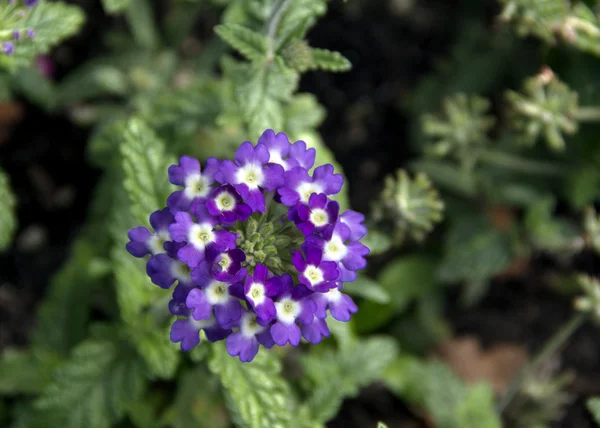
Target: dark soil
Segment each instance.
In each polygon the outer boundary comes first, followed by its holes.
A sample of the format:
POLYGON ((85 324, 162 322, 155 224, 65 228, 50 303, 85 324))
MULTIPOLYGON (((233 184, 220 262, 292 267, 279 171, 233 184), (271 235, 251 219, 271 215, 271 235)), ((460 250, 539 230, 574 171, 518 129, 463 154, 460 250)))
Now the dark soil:
MULTIPOLYGON (((329 116, 321 129, 326 143, 333 149, 349 180, 352 205, 359 211, 368 212, 370 203, 381 190, 383 177, 403 165, 414 155, 408 145, 409 120, 399 107, 401 101, 451 46, 458 26, 458 0, 422 0, 407 14, 389 5, 405 3, 400 1, 353 0, 355 10, 334 1, 329 13, 309 35, 311 45, 340 51, 353 62, 353 72, 344 74, 310 73, 303 77, 301 90, 314 93, 327 110, 329 116)), ((0 351, 8 346, 25 345, 34 321, 32 316, 52 276, 66 256, 70 245, 83 223, 98 174, 84 159, 88 131, 76 127, 61 115, 49 115, 21 100, 23 115, 10 129, 0 125, 9 135, 0 142, 0 165, 7 170, 18 198, 19 231, 13 247, 0 256, 0 351)), ((522 281, 496 282, 482 302, 467 311, 450 307, 448 315, 458 335, 475 335, 486 346, 508 342, 523 344, 530 352, 535 352, 572 313, 568 299, 544 287, 533 277, 522 281)), ((573 369, 577 375, 570 389, 577 397, 558 427, 588 428, 592 425, 582 397, 600 393, 600 346, 596 329, 586 324, 570 341, 560 356, 563 367, 573 369)), ((404 404, 379 385, 364 390, 358 398, 346 401, 338 416, 329 427, 375 427, 378 420, 385 421, 391 427, 417 428, 423 426, 404 404)), ((84 2, 94 20, 89 20, 84 33, 53 54, 59 61, 58 78, 99 50, 101 30, 108 20, 99 9, 99 2, 84 2)), ((583 256, 574 261, 590 272, 600 266, 597 260, 583 256)))

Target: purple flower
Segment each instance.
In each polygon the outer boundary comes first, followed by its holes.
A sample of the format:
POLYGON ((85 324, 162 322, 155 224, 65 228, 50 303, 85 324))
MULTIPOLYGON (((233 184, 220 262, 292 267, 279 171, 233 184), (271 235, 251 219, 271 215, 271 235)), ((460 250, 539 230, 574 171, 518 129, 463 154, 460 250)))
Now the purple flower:
POLYGON ((177 251, 177 257, 191 268, 195 268, 201 261, 205 260, 205 253, 208 251, 222 252, 226 250, 234 248, 237 238, 237 234, 224 230, 215 230, 217 219, 211 216, 206 209, 206 206, 200 203, 195 203, 192 207, 192 211, 199 222, 195 223, 190 214, 186 212, 177 212, 175 215, 175 222, 169 226, 169 231, 173 240, 179 243, 185 242, 187 244, 177 251))
POLYGON ((204 171, 202 172, 200 163, 197 159, 187 156, 180 157, 178 165, 172 165, 168 168, 169 180, 174 185, 182 186, 184 190, 179 190, 172 193, 167 200, 167 205, 173 213, 190 209, 193 202, 198 200, 203 201, 210 194, 214 181, 214 175, 218 171, 220 163, 218 159, 212 157, 207 159, 204 171))
POLYGON ((29 39, 33 39, 34 38, 36 34, 34 30, 32 29, 27 29, 26 31, 26 35, 29 39))
POLYGON ((284 184, 284 173, 283 166, 268 162, 270 157, 267 147, 263 144, 259 144, 255 147, 249 142, 244 142, 235 153, 235 162, 228 160, 223 160, 218 171, 215 176, 216 180, 222 184, 232 184, 242 197, 247 204, 255 211, 264 212, 266 207, 264 196, 261 190, 273 191, 284 184))
POLYGON ((233 249, 213 256, 209 255, 206 260, 202 261, 191 273, 192 281, 198 285, 202 286, 207 285, 214 277, 220 281, 230 282, 234 275, 240 271, 241 265, 246 258, 245 253, 239 249, 233 249))
POLYGON ((11 56, 14 52, 14 44, 11 42, 6 42, 2 43, 2 50, 7 56, 11 56))
POLYGON ((171 341, 175 343, 180 342, 182 351, 189 351, 200 343, 200 330, 204 330, 208 341, 213 342, 224 339, 233 331, 230 329, 224 329, 217 323, 214 317, 204 320, 196 320, 191 317, 184 319, 179 319, 174 322, 171 329, 170 336, 171 341))
POLYGON ((35 6, 39 1, 40 0, 24 0, 26 7, 31 8, 35 6))
POLYGON ((356 271, 363 269, 366 265, 365 257, 369 254, 370 249, 360 242, 354 242, 350 240, 351 234, 350 228, 339 220, 335 225, 327 227, 323 233, 323 237, 312 235, 307 237, 305 246, 310 247, 316 246, 322 250, 323 254, 323 260, 337 262, 341 277, 340 280, 344 282, 350 282, 355 280, 357 275, 356 271))
POLYGON ((282 203, 287 206, 292 206, 299 202, 308 204, 310 196, 315 193, 323 193, 326 195, 335 195, 340 191, 343 183, 343 177, 339 174, 335 174, 333 166, 329 164, 318 166, 314 171, 312 177, 309 176, 307 170, 301 167, 296 167, 285 173, 285 186, 277 189, 282 203))
POLYGON ((150 258, 146 266, 146 274, 150 277, 152 282, 162 288, 169 289, 177 279, 181 283, 192 284, 189 267, 185 264, 172 258, 166 254, 158 254, 150 258))
POLYGON ((281 285, 280 292, 276 299, 276 320, 270 328, 270 332, 273 339, 277 345, 282 346, 289 342, 292 346, 296 346, 300 343, 301 331, 296 323, 299 322, 305 325, 310 325, 313 321, 313 316, 316 309, 315 303, 307 297, 311 292, 304 285, 298 285, 294 287, 292 279, 288 273, 281 276, 281 285))
POLYGON ((324 292, 337 285, 333 282, 338 279, 339 273, 337 263, 332 261, 322 261, 323 253, 321 249, 315 246, 307 246, 305 249, 306 261, 301 252, 296 250, 292 254, 292 263, 299 273, 298 280, 314 291, 324 292))
POLYGON ((316 293, 309 297, 316 303, 315 316, 320 319, 325 319, 327 315, 326 310, 328 309, 333 318, 339 321, 346 322, 350 320, 352 313, 356 313, 358 309, 351 297, 340 292, 340 290, 336 287, 325 293, 316 293))
POLYGON ((160 254, 165 252, 164 244, 170 240, 169 227, 173 220, 173 216, 167 208, 155 212, 150 215, 150 223, 153 228, 154 232, 145 227, 139 226, 129 230, 128 235, 130 242, 126 244, 126 248, 129 253, 135 257, 141 258, 149 254, 160 254))
POLYGON ((185 303, 190 291, 197 287, 193 284, 187 283, 179 283, 175 288, 172 295, 172 299, 169 301, 169 310, 171 314, 179 316, 186 316, 190 314, 190 310, 185 303))
MULTIPOLYGON (((193 318, 197 320, 202 320, 209 319, 214 309, 214 315, 219 324, 225 328, 230 328, 240 319, 242 312, 242 307, 239 300, 231 294, 231 284, 219 281, 215 279, 204 288, 191 290, 187 297, 186 302, 188 308, 193 309, 192 314, 193 318)), ((246 275, 245 269, 242 269, 235 277, 242 277, 246 275)))
POLYGON ((21 37, 21 32, 18 30, 14 30, 12 34, 12 38, 15 40, 19 40, 21 37))
POLYGON ((358 241, 364 237, 367 233, 367 227, 363 225, 365 219, 364 215, 352 210, 345 210, 340 217, 340 221, 344 224, 350 229, 350 233, 349 238, 352 241, 358 241))
POLYGON ((289 159, 297 162, 299 166, 309 171, 314 165, 316 156, 316 150, 313 148, 307 148, 306 142, 299 140, 292 144, 290 150, 289 159))
POLYGON ((267 280, 268 268, 260 263, 255 268, 254 275, 247 275, 244 286, 244 293, 245 297, 263 323, 268 322, 275 318, 276 312, 274 303, 271 298, 277 295, 280 287, 280 279, 277 277, 273 277, 267 280))
POLYGON ((310 325, 302 325, 301 328, 302 335, 309 343, 317 344, 321 342, 322 338, 326 338, 330 336, 330 331, 325 320, 314 316, 313 321, 310 325))
POLYGON ((321 193, 319 194, 313 193, 309 199, 308 206, 301 203, 297 204, 289 210, 288 217, 295 222, 299 230, 305 235, 309 235, 316 231, 321 232, 328 226, 335 223, 338 219, 339 207, 339 203, 328 199, 326 195, 321 193))
POLYGON ((275 344, 272 338, 268 327, 262 326, 257 323, 256 314, 248 311, 244 312, 240 320, 239 330, 227 337, 226 345, 229 355, 234 356, 239 356, 241 362, 251 362, 258 352, 260 344, 269 349, 275 344))
POLYGON ((281 132, 276 134, 272 129, 268 129, 262 134, 258 140, 258 144, 264 144, 267 148, 270 155, 269 162, 282 166, 285 171, 295 167, 299 166, 298 162, 294 159, 289 159, 289 155, 291 146, 287 135, 281 132))
POLYGON ((240 194, 230 185, 224 185, 214 190, 206 201, 207 208, 211 215, 218 217, 221 224, 226 225, 232 224, 239 220, 240 221, 244 221, 252 214, 252 210, 247 204, 243 203, 240 194))

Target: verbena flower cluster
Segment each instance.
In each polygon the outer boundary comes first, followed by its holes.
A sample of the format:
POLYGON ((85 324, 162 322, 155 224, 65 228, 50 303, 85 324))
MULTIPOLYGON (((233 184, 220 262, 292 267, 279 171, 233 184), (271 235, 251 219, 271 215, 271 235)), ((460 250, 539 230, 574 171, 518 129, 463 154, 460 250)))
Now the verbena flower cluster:
POLYGON ((32 39, 35 37, 35 32, 32 28, 22 29, 18 28, 21 20, 25 17, 29 10, 37 4, 40 0, 23 0, 23 2, 16 0, 4 0, 9 4, 5 6, 0 19, 0 41, 1 47, 0 52, 9 56, 13 55, 17 45, 27 38, 32 39))
POLYGON ((185 156, 168 169, 170 183, 182 187, 167 198, 167 207, 149 215, 153 231, 141 226, 129 230, 127 249, 135 257, 150 256, 146 270, 153 283, 165 289, 175 286, 168 310, 178 317, 171 329, 171 341, 181 343, 181 349, 187 351, 199 344, 201 329, 210 342, 226 339, 227 352, 245 362, 253 360, 261 345, 267 348, 289 344, 297 346, 303 336, 308 342, 317 343, 330 334, 326 321, 328 313, 336 320, 348 322, 357 308, 349 296, 342 293, 343 283, 357 279, 357 271, 364 268, 369 249, 359 241, 367 232, 362 214, 349 210, 340 213, 339 203, 329 198, 341 191, 344 178, 329 164, 318 166, 309 174, 315 162, 316 151, 300 141, 291 144, 286 134, 266 130, 255 145, 246 141, 236 150, 234 161, 209 158, 203 168, 197 159, 185 156))

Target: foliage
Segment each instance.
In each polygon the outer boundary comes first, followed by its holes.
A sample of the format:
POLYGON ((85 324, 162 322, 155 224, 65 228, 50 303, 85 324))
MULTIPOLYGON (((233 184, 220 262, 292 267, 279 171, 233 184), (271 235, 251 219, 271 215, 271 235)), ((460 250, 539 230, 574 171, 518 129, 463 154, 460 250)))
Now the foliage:
POLYGON ((5 172, 0 169, 0 198, 3 202, 3 207, 0 211, 0 250, 6 249, 10 243, 17 227, 16 208, 16 201, 7 176, 5 172))

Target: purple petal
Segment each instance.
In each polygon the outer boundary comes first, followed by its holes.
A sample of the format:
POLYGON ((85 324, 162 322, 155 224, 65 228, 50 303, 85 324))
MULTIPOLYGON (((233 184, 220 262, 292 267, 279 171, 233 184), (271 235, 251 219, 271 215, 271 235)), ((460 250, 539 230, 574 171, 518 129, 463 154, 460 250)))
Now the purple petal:
POLYGON ((351 231, 349 239, 353 241, 357 241, 364 237, 367 233, 367 227, 362 224, 365 219, 364 215, 352 210, 345 210, 340 217, 341 222, 348 226, 349 230, 351 231))
POLYGON ((320 263, 319 267, 323 273, 324 279, 328 281, 333 281, 338 278, 340 273, 338 269, 338 263, 331 261, 326 261, 320 263))
POLYGON ((302 284, 299 284, 294 287, 292 291, 292 299, 299 301, 303 299, 308 296, 312 295, 313 291, 308 288, 308 287, 302 284))
POLYGON ((342 262, 347 269, 357 271, 365 268, 367 263, 364 256, 368 255, 370 251, 368 247, 363 244, 359 242, 351 242, 346 245, 348 251, 342 262))
POLYGON ((264 284, 266 281, 268 273, 268 268, 264 265, 260 263, 256 265, 253 278, 255 282, 259 282, 264 284))
POLYGON ((317 318, 321 319, 325 319, 327 316, 327 311, 328 301, 323 293, 315 293, 309 297, 315 304, 315 310, 314 314, 317 318))
POLYGON ((235 215, 239 221, 246 221, 248 217, 252 214, 252 210, 250 206, 244 203, 238 203, 236 206, 235 211, 235 215))
POLYGON ((237 165, 242 165, 256 161, 255 153, 255 149, 251 142, 245 141, 247 142, 242 143, 235 153, 235 157, 234 158, 237 165))
POLYGON ((193 199, 190 199, 186 196, 184 191, 175 191, 171 193, 167 199, 167 205, 172 213, 175 214, 180 211, 186 211, 189 209, 193 199))
POLYGON ((318 194, 314 193, 309 197, 309 206, 311 209, 318 208, 324 208, 327 203, 328 200, 326 195, 322 193, 318 194))
POLYGON ((172 184, 182 186, 185 184, 185 180, 189 175, 194 174, 199 174, 201 170, 200 162, 196 159, 188 156, 182 156, 179 160, 179 165, 172 165, 168 168, 168 172, 169 180, 172 184))
POLYGON ((210 342, 214 342, 222 340, 232 333, 232 329, 226 329, 221 327, 216 323, 209 327, 203 328, 206 335, 207 340, 210 342))
POLYGON ((231 249, 235 248, 237 239, 237 234, 224 230, 218 230, 213 232, 215 236, 214 248, 218 249, 221 252, 231 249))
POLYGON ((332 195, 336 194, 340 191, 343 184, 343 177, 339 174, 334 174, 334 167, 330 164, 327 164, 316 167, 313 173, 313 181, 320 184, 324 190, 327 195, 332 195))
POLYGON ((194 268, 191 272, 190 276, 193 283, 199 286, 203 287, 209 285, 213 280, 212 267, 212 263, 207 260, 203 260, 196 268, 194 268))
POLYGON ((173 216, 168 208, 164 208, 163 210, 156 211, 151 214, 149 219, 151 224, 155 231, 168 230, 169 225, 175 220, 173 216))
POLYGON ((238 167, 230 160, 226 159, 221 162, 218 170, 215 174, 215 180, 222 184, 237 184, 236 174, 238 167))
POLYGON ((281 204, 288 206, 292 206, 296 204, 300 199, 300 195, 294 190, 287 187, 280 187, 277 191, 280 198, 281 204))
POLYGON ((177 255, 178 259, 187 264, 192 269, 196 268, 204 259, 205 254, 204 251, 196 249, 192 244, 188 244, 178 250, 177 255))
POLYGON ((253 337, 245 337, 238 331, 227 337, 226 345, 229 356, 239 356, 241 362, 251 362, 258 352, 259 348, 259 342, 253 337))
POLYGON ((282 281, 280 277, 275 276, 269 279, 264 283, 265 291, 265 295, 268 297, 273 297, 278 295, 280 291, 282 281))
POLYGON ((334 302, 330 301, 329 306, 329 310, 333 318, 339 321, 346 322, 351 319, 351 314, 357 312, 358 308, 350 297, 350 296, 341 293, 341 299, 334 302))
POLYGON ((319 266, 320 263, 322 258, 322 250, 317 247, 311 246, 306 248, 305 252, 306 256, 306 261, 307 265, 319 266))
POLYGON ((169 232, 172 239, 176 242, 183 242, 187 241, 188 236, 190 227, 194 224, 191 216, 186 212, 179 212, 174 215, 175 222, 168 227, 169 232))
POLYGON ((268 298, 266 298, 261 305, 253 306, 253 308, 258 316, 263 322, 268 321, 275 319, 277 313, 276 308, 272 300, 268 298))
POLYGON ((293 346, 297 346, 300 342, 301 334, 300 329, 295 323, 289 324, 285 324, 278 322, 271 326, 270 331, 273 340, 276 344, 280 346, 284 346, 288 342, 293 346))
POLYGON ((206 161, 203 173, 202 175, 207 178, 208 178, 211 185, 214 180, 214 176, 219 170, 221 161, 218 159, 214 157, 209 157, 206 161))
POLYGON ((186 304, 188 308, 193 309, 192 315, 195 320, 207 320, 211 318, 212 312, 212 307, 206 298, 204 290, 196 289, 191 290, 186 299, 186 304))
POLYGON ((303 298, 300 302, 302 309, 298 315, 296 319, 303 324, 308 325, 313 322, 314 314, 316 310, 316 305, 312 299, 308 298, 303 298))
POLYGON ((146 272, 153 283, 164 289, 169 289, 176 280, 171 271, 173 260, 165 254, 159 254, 150 258, 146 266, 146 272))
POLYGON ((190 321, 186 319, 177 319, 173 324, 171 328, 170 334, 170 338, 173 343, 181 342, 180 348, 184 351, 188 351, 200 343, 199 329, 194 328, 190 321))
POLYGON ((310 170, 314 166, 316 155, 316 150, 312 148, 307 149, 307 146, 305 142, 300 140, 292 144, 290 150, 290 158, 296 160, 303 169, 310 170))
POLYGON ((315 318, 310 325, 301 325, 301 331, 303 336, 309 343, 317 344, 321 342, 322 338, 326 338, 330 336, 330 332, 326 323, 324 319, 315 318))
POLYGON ((357 275, 356 271, 345 268, 343 264, 338 264, 338 268, 340 272, 340 277, 339 279, 343 282, 352 282, 356 280, 357 276, 357 275))
POLYGON ((240 318, 242 314, 242 308, 240 302, 235 298, 231 297, 225 304, 219 305, 215 305, 215 317, 218 323, 224 328, 229 328, 233 326, 240 318))
POLYGON ((306 182, 310 182, 311 180, 308 174, 307 170, 301 167, 297 167, 285 172, 284 176, 285 180, 285 186, 290 189, 295 189, 302 183, 306 182))
POLYGON ((270 191, 274 190, 284 185, 284 170, 282 166, 274 163, 268 163, 263 169, 264 179, 262 187, 270 191))
POLYGON ((245 197, 245 201, 250 207, 253 211, 257 211, 263 213, 265 210, 265 201, 264 197, 262 193, 258 188, 254 190, 248 191, 245 197))
POLYGON ((301 252, 297 250, 293 250, 292 253, 292 262, 294 266, 298 272, 304 272, 307 266, 306 262, 305 262, 301 252))
POLYGON ((289 154, 290 147, 290 143, 288 137, 285 133, 281 132, 276 134, 272 129, 268 129, 261 135, 257 142, 259 144, 264 144, 268 148, 270 152, 275 151, 279 152, 282 158, 289 154))
POLYGON ((275 343, 270 332, 270 328, 265 328, 264 330, 256 335, 256 338, 260 344, 264 346, 265 348, 269 349, 273 347, 275 343))

